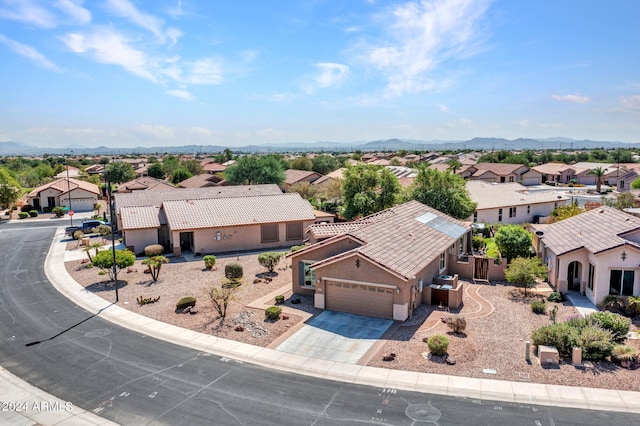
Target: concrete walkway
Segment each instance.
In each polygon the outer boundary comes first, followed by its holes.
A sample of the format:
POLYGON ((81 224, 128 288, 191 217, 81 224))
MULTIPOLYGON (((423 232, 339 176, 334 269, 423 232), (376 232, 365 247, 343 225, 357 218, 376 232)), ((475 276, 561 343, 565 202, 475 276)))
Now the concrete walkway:
MULTIPOLYGON (((64 265, 66 243, 62 242, 62 228, 57 234, 45 261, 45 270, 49 279, 58 290, 75 303, 92 313, 121 326, 173 343, 210 353, 280 370, 337 381, 387 388, 495 401, 600 410, 640 413, 640 392, 585 388, 451 376, 385 369, 321 359, 259 347, 196 332, 153 320, 117 306, 86 290, 71 278, 64 265)), ((64 424, 54 419, 38 418, 38 423, 44 425, 64 424)), ((39 390, 31 389, 30 394, 37 395, 39 390)))
POLYGON ((576 292, 570 292, 566 294, 567 298, 572 304, 580 314, 584 318, 592 313, 600 311, 587 297, 580 294, 576 292))

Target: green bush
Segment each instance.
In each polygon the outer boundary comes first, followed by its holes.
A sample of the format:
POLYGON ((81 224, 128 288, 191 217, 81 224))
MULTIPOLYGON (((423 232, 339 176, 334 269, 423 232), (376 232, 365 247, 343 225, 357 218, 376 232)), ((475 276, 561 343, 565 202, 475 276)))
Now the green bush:
POLYGON ((303 249, 307 246, 304 245, 296 245, 298 246, 293 246, 290 248, 290 252, 292 253, 303 249))
POLYGON ((283 304, 285 302, 285 298, 284 295, 277 295, 276 297, 275 295, 275 300, 276 304, 283 304))
POLYGON ((531 303, 531 308, 533 313, 540 314, 544 314, 546 311, 546 303, 543 301, 538 300, 531 303))
POLYGON ((205 255, 203 258, 203 259, 205 266, 206 269, 210 270, 215 266, 216 262, 216 257, 213 255, 205 255))
POLYGON ((144 248, 144 252, 145 256, 150 257, 162 255, 164 252, 164 248, 162 245, 158 244, 154 244, 147 246, 144 248))
POLYGON ((577 344, 579 329, 573 327, 566 323, 558 323, 541 327, 533 331, 531 338, 533 345, 538 346, 552 346, 557 349, 561 357, 566 357, 570 356, 572 348, 577 344))
POLYGON ((588 360, 598 360, 603 359, 611 355, 613 348, 612 335, 610 331, 601 328, 597 326, 587 326, 580 331, 580 334, 577 340, 577 345, 582 348, 582 358, 588 360))
POLYGON ((223 280, 221 284, 222 288, 236 288, 242 284, 240 279, 232 278, 231 279, 227 279, 223 280))
POLYGON ((449 343, 449 339, 445 336, 441 335, 434 335, 429 338, 427 342, 430 352, 434 355, 439 356, 446 355, 449 343))
POLYGON ((482 235, 478 234, 472 237, 472 246, 474 250, 478 251, 484 247, 485 245, 484 237, 482 235))
POLYGON ((280 307, 274 306, 272 306, 265 309, 265 318, 268 320, 278 320, 280 317, 282 310, 280 307))
POLYGON ((29 213, 27 212, 20 212, 19 211, 18 216, 20 219, 24 219, 28 217, 29 217, 29 213))
POLYGON ((225 266, 225 277, 231 279, 241 279, 243 276, 243 269, 242 265, 238 262, 231 262, 225 266))
POLYGON ((598 326, 605 330, 611 332, 611 337, 615 343, 622 343, 626 338, 626 336, 629 332, 631 324, 631 320, 618 314, 606 311, 601 312, 594 312, 588 317, 598 326))
POLYGON ((177 310, 178 309, 184 309, 187 307, 194 307, 196 304, 196 299, 195 297, 187 296, 189 297, 184 297, 180 299, 176 305, 177 310))
POLYGON ((560 303, 565 301, 565 297, 562 293, 555 291, 551 293, 550 293, 547 299, 549 302, 560 303))
POLYGON ((264 252, 266 253, 261 253, 258 257, 259 264, 266 268, 271 274, 281 259, 284 253, 278 252, 264 252))
POLYGON ((28 213, 30 217, 37 217, 38 215, 38 211, 36 210, 30 210, 28 213))

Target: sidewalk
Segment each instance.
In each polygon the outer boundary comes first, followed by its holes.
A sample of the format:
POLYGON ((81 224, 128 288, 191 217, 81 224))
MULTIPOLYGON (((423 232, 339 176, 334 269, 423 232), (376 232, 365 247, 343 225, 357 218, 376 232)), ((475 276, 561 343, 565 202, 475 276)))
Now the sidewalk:
POLYGON ((49 279, 58 290, 71 300, 91 312, 121 326, 173 343, 206 352, 280 370, 337 381, 404 390, 506 402, 640 413, 640 392, 585 388, 451 376, 384 369, 312 358, 255 346, 196 332, 153 320, 117 306, 86 290, 72 279, 64 267, 65 246, 60 231, 53 242, 45 262, 45 271, 49 279))

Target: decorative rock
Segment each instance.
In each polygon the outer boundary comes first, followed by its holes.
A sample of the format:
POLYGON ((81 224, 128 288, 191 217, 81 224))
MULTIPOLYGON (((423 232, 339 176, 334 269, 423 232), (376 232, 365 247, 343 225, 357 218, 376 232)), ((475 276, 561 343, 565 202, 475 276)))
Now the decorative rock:
POLYGON ((451 365, 455 365, 456 363, 456 362, 455 358, 447 356, 445 360, 446 364, 451 365))

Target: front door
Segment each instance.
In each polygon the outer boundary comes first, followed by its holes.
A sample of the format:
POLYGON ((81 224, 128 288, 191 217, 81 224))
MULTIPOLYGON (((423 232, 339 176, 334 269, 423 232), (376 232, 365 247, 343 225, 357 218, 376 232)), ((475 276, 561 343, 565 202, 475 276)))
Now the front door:
POLYGON ((567 276, 568 288, 569 291, 576 291, 581 292, 581 287, 580 278, 581 266, 580 262, 572 261, 568 266, 567 276))
POLYGON ((187 251, 193 251, 193 232, 181 232, 180 235, 180 244, 181 250, 182 252, 187 251))
POLYGON ((48 208, 49 207, 51 209, 55 207, 56 206, 55 201, 55 197, 47 197, 48 208))
POLYGON ((33 208, 36 210, 40 210, 41 206, 40 205, 40 199, 38 198, 34 198, 33 201, 33 208))

